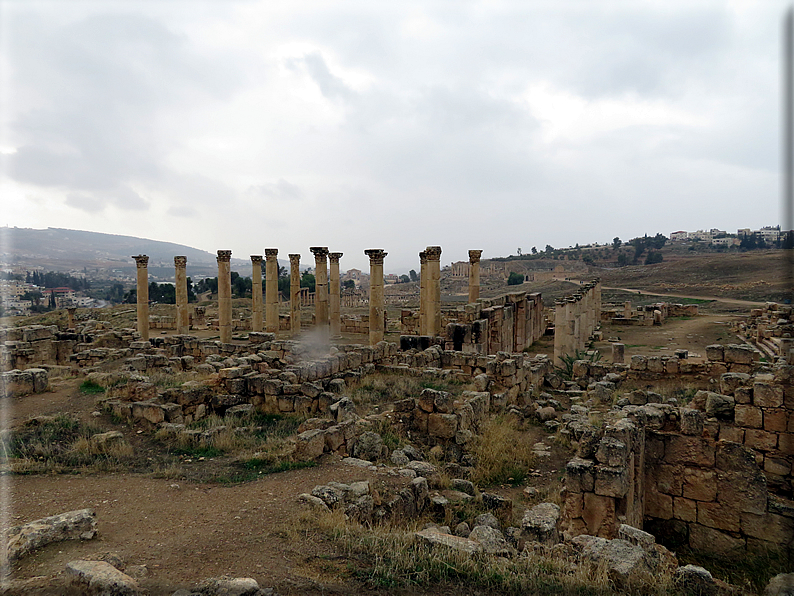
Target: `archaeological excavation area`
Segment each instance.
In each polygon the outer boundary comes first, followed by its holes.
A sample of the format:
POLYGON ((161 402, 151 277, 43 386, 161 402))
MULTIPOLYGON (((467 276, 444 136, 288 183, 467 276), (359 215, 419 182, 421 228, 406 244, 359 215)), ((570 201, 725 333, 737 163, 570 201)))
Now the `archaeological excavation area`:
POLYGON ((137 298, 132 325, 129 305, 100 310, 68 308, 34 324, 27 318, 0 329, 2 364, 3 466, 6 542, 2 594, 311 594, 340 593, 615 594, 791 594, 794 586, 794 315, 790 306, 768 303, 738 316, 711 316, 692 304, 604 302, 600 279, 578 281, 564 297, 545 301, 540 293, 509 290, 485 298, 480 291, 480 250, 469 250, 467 296, 460 302, 444 301, 440 284, 441 246, 419 251, 420 279, 417 295, 391 304, 384 288, 384 249, 367 249, 371 275, 364 305, 346 300, 340 286, 340 253, 312 246, 316 286, 312 297, 300 296, 300 255, 292 253, 289 301, 279 297, 277 248, 252 257, 252 299, 232 301, 230 251, 218 250, 218 296, 199 304, 188 303, 185 256, 175 256, 176 306, 150 306, 146 255, 137 255, 137 298))

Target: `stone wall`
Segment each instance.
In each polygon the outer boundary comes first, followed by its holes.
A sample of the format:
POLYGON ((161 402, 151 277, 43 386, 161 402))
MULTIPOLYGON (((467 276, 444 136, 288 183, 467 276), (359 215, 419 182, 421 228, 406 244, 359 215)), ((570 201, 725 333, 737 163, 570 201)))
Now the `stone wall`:
POLYGON ((699 391, 687 407, 659 403, 629 405, 609 411, 608 423, 599 429, 590 425, 585 413, 574 407, 566 422, 566 431, 578 444, 578 454, 566 468, 563 515, 565 530, 573 536, 584 533, 613 538, 620 522, 646 528, 672 546, 687 545, 697 550, 721 554, 781 547, 792 553, 794 544, 794 368, 782 362, 769 371, 721 373, 717 391, 699 391))
POLYGON ((770 357, 783 356, 788 357, 789 352, 794 346, 794 312, 790 305, 782 305, 775 303, 768 303, 764 308, 752 309, 746 321, 735 324, 734 329, 748 341, 754 344, 760 350, 770 357))

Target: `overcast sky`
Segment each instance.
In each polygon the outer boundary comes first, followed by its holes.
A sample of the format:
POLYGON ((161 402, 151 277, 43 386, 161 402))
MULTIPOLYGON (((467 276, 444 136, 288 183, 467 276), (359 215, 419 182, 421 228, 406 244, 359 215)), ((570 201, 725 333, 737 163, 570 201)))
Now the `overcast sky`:
POLYGON ((0 225, 83 229, 177 242, 211 251, 230 248, 240 258, 277 246, 280 258, 297 251, 310 264, 309 246, 324 245, 344 253, 342 268, 367 268, 366 248, 386 249, 386 271, 418 269, 418 252, 428 245, 442 245, 442 263, 465 259, 467 248, 484 249, 483 257, 515 254, 517 248, 574 245, 683 229, 756 227, 779 224, 780 37, 785 1, 459 1, 212 1, 166 2, 0 0, 0 179, 3 207, 0 225))

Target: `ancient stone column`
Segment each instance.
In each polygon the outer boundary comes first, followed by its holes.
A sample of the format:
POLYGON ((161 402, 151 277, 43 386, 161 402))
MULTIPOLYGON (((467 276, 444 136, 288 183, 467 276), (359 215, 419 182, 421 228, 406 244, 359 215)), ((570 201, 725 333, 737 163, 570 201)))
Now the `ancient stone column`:
POLYGON ((300 272, 299 268, 300 262, 300 254, 289 254, 290 264, 290 322, 291 334, 293 337, 300 333, 301 327, 301 310, 300 287, 300 272))
POLYGON ((384 318, 385 306, 383 272, 383 261, 387 253, 381 249, 368 249, 364 251, 370 260, 370 285, 369 308, 369 342, 372 347, 384 339, 384 318))
POLYGON ((187 334, 189 330, 188 303, 187 279, 186 274, 186 266, 187 256, 174 256, 175 272, 175 287, 176 309, 176 330, 177 334, 187 334))
POLYGON ((252 325, 251 330, 254 332, 263 332, 263 305, 262 282, 262 263, 263 257, 260 255, 251 255, 252 267, 252 325))
POLYGON ((558 299, 555 303, 555 311, 554 326, 555 330, 554 339, 554 366, 561 366, 562 362, 562 357, 565 353, 565 341, 566 331, 568 327, 566 306, 566 302, 558 299))
POLYGON ((621 343, 612 343, 612 363, 624 363, 625 353, 625 344, 621 343))
POLYGON ((76 329, 75 324, 75 315, 77 308, 75 307, 67 307, 67 328, 71 330, 72 329, 76 329))
POLYGON ((149 337, 149 329, 148 266, 149 257, 146 255, 139 255, 131 257, 135 260, 137 268, 137 323, 138 331, 142 341, 148 341, 149 337))
POLYGON ((269 249, 265 249, 266 265, 265 299, 266 303, 266 331, 269 333, 278 333, 279 329, 279 309, 278 286, 278 260, 277 262, 278 249, 273 248, 269 249))
POLYGON ((442 251, 441 246, 432 246, 426 248, 429 276, 429 287, 427 291, 429 307, 428 314, 428 335, 437 336, 441 334, 441 302, 440 279, 440 259, 442 251))
POLYGON ((419 332, 420 336, 428 335, 427 315, 429 306, 428 302, 427 289, 429 287, 428 278, 429 276, 427 264, 427 255, 426 251, 419 252, 420 262, 420 309, 419 332))
POLYGON ((315 256, 315 320, 317 328, 319 332, 319 341, 328 341, 329 328, 328 287, 327 257, 329 252, 327 247, 311 247, 310 250, 315 256))
POLYGON ((624 304, 624 318, 628 319, 632 317, 632 311, 631 302, 627 300, 624 304))
POLYGON ((217 250, 218 278, 218 313, 220 337, 220 341, 224 343, 230 343, 232 334, 232 309, 231 290, 230 261, 232 250, 217 250))
POLYGON ((337 338, 341 336, 341 295, 339 260, 344 254, 340 252, 331 252, 329 256, 330 267, 329 294, 330 324, 330 330, 331 336, 337 338))
POLYGON ((478 301, 480 290, 480 261, 482 250, 469 250, 468 252, 470 265, 469 270, 469 290, 468 303, 472 303, 478 301))

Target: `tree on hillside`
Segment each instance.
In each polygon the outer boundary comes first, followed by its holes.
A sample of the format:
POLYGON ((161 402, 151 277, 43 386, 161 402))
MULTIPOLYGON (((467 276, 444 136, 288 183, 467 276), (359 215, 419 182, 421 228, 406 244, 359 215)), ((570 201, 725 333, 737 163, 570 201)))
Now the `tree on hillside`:
MULTIPOLYGON (((409 273, 410 281, 415 282, 419 281, 419 276, 416 271, 412 269, 409 273)), ((348 280, 351 281, 353 280, 348 280)))
POLYGON ((300 287, 307 287, 310 293, 315 292, 316 280, 314 275, 307 272, 304 272, 301 278, 300 287))
MULTIPOLYGON (((355 290, 355 281, 351 279, 349 279, 342 282, 342 289, 345 290, 355 290)), ((411 271, 414 273, 416 272, 411 271)))
POLYGON ((647 265, 661 263, 663 260, 663 255, 659 252, 649 251, 645 261, 646 266, 647 265))
POLYGON ((618 237, 615 237, 612 242, 612 247, 615 251, 616 250, 620 248, 622 244, 622 240, 618 237))
POLYGON ((508 277, 507 281, 507 285, 520 285, 524 283, 524 275, 516 272, 511 272, 508 277))

